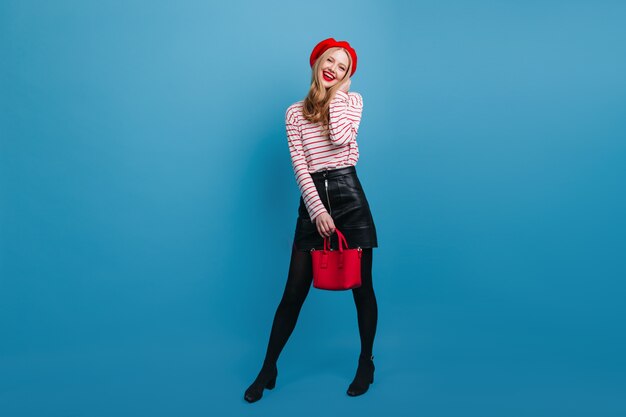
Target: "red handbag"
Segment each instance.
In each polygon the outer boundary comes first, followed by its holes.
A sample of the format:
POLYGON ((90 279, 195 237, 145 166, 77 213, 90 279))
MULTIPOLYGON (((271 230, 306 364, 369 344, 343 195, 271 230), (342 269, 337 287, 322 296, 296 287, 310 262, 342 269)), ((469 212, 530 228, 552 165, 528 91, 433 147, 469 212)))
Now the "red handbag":
POLYGON ((324 237, 324 250, 311 250, 313 270, 313 287, 326 290, 346 290, 359 287, 361 286, 361 262, 362 250, 360 247, 356 249, 349 249, 344 235, 337 228, 335 230, 338 236, 339 250, 330 249, 330 237, 324 237))

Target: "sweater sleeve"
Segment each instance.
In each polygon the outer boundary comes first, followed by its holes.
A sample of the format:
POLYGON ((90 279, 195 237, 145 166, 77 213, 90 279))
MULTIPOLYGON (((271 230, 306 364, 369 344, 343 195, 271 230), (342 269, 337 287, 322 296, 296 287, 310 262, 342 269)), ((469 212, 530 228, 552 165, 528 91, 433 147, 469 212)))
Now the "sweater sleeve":
POLYGON ((331 142, 336 146, 346 146, 356 139, 362 113, 363 105, 362 96, 356 92, 345 93, 339 89, 331 101, 329 110, 330 114, 329 135, 331 142))
POLYGON ((313 223, 318 215, 327 211, 320 198, 317 189, 309 172, 304 152, 300 127, 296 122, 292 108, 288 108, 285 115, 285 119, 288 144, 291 159, 296 181, 301 193, 302 197, 311 220, 313 223))

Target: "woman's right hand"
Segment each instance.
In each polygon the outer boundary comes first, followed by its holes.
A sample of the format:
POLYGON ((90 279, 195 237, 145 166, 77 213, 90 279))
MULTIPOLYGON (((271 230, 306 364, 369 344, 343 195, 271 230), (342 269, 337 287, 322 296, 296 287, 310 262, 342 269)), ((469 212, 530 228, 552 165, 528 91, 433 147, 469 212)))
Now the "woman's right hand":
POLYGON ((335 227, 334 222, 331 216, 327 213, 323 213, 318 215, 315 219, 317 229, 319 233, 323 238, 331 236, 335 231, 335 227))

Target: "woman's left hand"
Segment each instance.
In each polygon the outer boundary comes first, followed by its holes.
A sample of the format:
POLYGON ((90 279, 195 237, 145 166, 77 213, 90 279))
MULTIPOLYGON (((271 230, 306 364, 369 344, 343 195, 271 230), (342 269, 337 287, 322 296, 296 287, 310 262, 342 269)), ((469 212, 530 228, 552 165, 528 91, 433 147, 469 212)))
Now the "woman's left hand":
POLYGON ((346 79, 342 81, 339 90, 347 93, 348 93, 351 83, 351 79, 350 77, 346 77, 346 79))

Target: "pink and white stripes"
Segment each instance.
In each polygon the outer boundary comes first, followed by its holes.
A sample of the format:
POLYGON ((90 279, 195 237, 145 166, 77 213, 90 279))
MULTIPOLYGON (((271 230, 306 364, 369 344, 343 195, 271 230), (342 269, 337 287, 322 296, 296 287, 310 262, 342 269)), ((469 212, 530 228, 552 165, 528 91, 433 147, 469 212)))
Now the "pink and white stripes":
POLYGON ((356 165, 359 157, 358 145, 356 140, 362 114, 363 102, 361 95, 356 92, 349 92, 337 91, 330 104, 330 117, 329 134, 321 135, 321 125, 311 123, 302 116, 302 101, 297 102, 288 107, 285 114, 286 129, 289 149, 296 181, 312 222, 321 213, 327 212, 319 196, 310 174, 327 168, 331 169, 356 165))

